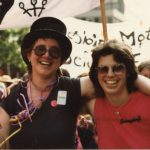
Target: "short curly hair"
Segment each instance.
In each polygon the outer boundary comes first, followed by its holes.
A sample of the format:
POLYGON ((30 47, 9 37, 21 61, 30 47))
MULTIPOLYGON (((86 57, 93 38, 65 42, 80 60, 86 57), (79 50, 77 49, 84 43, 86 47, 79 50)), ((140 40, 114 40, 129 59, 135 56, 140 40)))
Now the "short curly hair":
POLYGON ((118 40, 112 39, 114 40, 110 40, 102 45, 101 45, 93 50, 92 55, 92 62, 89 73, 89 76, 94 85, 95 91, 97 96, 105 96, 105 94, 100 84, 99 85, 98 77, 98 73, 96 68, 98 65, 99 58, 102 56, 113 55, 115 61, 119 63, 123 63, 125 65, 127 72, 127 88, 129 93, 136 90, 135 86, 134 85, 134 81, 136 80, 137 76, 137 69, 135 65, 135 61, 133 56, 131 52, 133 50, 129 46, 122 42, 116 41, 118 40))

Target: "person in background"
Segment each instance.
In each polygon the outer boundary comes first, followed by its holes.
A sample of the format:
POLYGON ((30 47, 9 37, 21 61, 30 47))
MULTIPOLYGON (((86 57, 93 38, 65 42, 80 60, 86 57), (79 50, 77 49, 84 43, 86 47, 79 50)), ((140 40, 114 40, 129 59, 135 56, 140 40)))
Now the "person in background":
POLYGON ((70 77, 70 74, 68 70, 63 68, 60 68, 61 75, 63 76, 70 77))
MULTIPOLYGON (((5 139, 0 144, 1 148, 8 146, 13 149, 72 149, 76 148, 75 141, 75 137, 77 117, 84 103, 81 98, 82 96, 93 97, 94 89, 89 77, 76 78, 70 78, 60 75, 60 67, 69 57, 72 50, 72 46, 71 42, 66 35, 67 30, 65 24, 59 19, 52 17, 43 17, 38 19, 31 25, 30 32, 25 35, 21 44, 21 55, 28 68, 28 76, 27 80, 19 82, 12 87, 8 96, 3 99, 0 108, 0 121, 1 125, 0 132, 0 139, 5 139)), ((146 93, 150 94, 150 80, 146 78, 139 76, 135 83, 140 89, 146 93)))
POLYGON ((97 143, 96 143, 95 139, 96 135, 95 131, 95 127, 94 123, 93 118, 87 108, 87 107, 84 106, 81 111, 78 117, 77 124, 77 129, 79 138, 82 145, 82 148, 85 149, 98 149, 97 143))
POLYGON ((150 78, 150 60, 146 60, 148 61, 141 62, 138 66, 138 68, 139 74, 140 74, 146 77, 150 78))
POLYGON ((97 97, 89 102, 88 106, 91 112, 94 117, 94 120, 98 137, 98 144, 99 148, 106 149, 145 149, 150 148, 150 110, 149 112, 150 104, 150 96, 144 94, 138 91, 133 82, 137 79, 137 67, 136 69, 134 58, 131 52, 131 48, 127 45, 123 43, 116 40, 110 40, 103 45, 93 51, 92 56, 92 63, 89 74, 90 78, 94 85, 97 97))
POLYGON ((4 96, 5 97, 8 95, 9 91, 9 87, 12 83, 16 82, 8 75, 4 75, 0 76, 0 103, 4 96))
POLYGON ((13 82, 13 79, 8 75, 4 75, 0 76, 0 82, 3 82, 6 86, 6 87, 10 86, 13 82))
MULTIPOLYGON (((95 128, 94 124, 93 119, 86 105, 84 105, 81 110, 79 115, 78 116, 77 125, 77 129, 78 135, 77 133, 77 138, 79 138, 78 141, 80 140, 81 144, 83 149, 96 149, 98 148, 95 140, 96 135, 95 132, 95 128)), ((84 77, 89 75, 88 74, 87 72, 86 72, 84 72, 79 75, 78 74, 78 78, 84 77)), ((86 101, 86 97, 83 97, 83 101, 86 101)))

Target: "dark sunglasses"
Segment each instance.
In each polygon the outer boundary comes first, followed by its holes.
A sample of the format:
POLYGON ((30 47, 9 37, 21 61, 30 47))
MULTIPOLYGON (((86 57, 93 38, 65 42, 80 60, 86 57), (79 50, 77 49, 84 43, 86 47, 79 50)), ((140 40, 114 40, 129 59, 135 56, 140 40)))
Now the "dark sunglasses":
POLYGON ((48 50, 45 45, 40 45, 38 46, 33 49, 35 54, 35 55, 40 56, 44 55, 47 51, 48 52, 50 57, 54 58, 55 59, 59 58, 61 56, 61 52, 60 48, 56 47, 50 47, 48 50))
POLYGON ((104 66, 106 65, 99 66, 96 68, 100 74, 108 74, 109 68, 111 68, 113 72, 114 73, 119 74, 117 73, 122 73, 125 69, 125 65, 123 64, 117 64, 112 66, 108 67, 110 66, 104 66))

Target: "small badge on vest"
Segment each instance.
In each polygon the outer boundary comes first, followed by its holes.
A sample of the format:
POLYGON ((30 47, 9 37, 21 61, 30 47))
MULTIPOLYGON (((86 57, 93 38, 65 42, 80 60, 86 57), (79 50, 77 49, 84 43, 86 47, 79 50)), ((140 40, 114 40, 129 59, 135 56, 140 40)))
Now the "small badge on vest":
POLYGON ((67 95, 67 91, 58 91, 57 100, 57 104, 60 105, 66 105, 67 95))

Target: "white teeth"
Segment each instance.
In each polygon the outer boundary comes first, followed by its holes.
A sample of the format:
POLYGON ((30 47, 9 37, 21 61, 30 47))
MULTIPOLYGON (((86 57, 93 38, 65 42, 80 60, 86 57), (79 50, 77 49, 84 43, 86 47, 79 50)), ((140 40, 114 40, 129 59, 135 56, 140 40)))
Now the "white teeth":
POLYGON ((116 81, 106 81, 107 84, 116 84, 118 82, 116 81))
POLYGON ((50 65, 50 63, 49 62, 41 61, 40 63, 44 65, 50 65))

